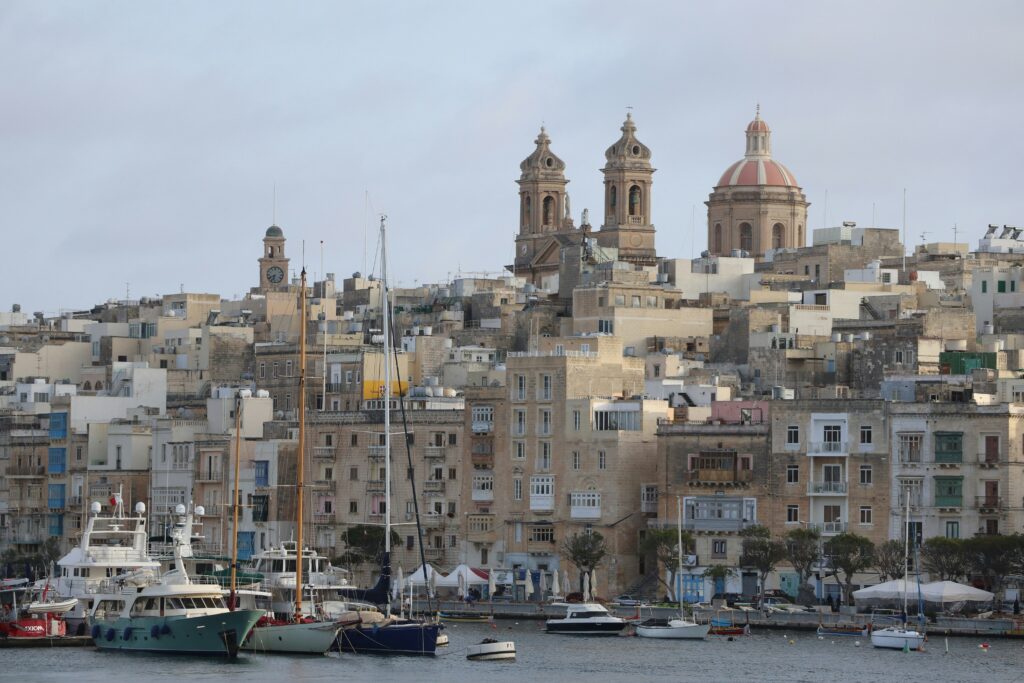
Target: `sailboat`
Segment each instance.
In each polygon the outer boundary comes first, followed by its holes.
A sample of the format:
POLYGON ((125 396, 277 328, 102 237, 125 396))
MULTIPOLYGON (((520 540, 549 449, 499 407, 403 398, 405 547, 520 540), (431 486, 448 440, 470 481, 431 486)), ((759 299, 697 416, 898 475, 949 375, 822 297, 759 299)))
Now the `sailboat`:
MULTIPOLYGON (((903 620, 901 624, 873 630, 871 634, 872 645, 877 648, 896 649, 906 651, 920 649, 925 639, 924 632, 907 627, 907 607, 908 595, 906 578, 909 573, 909 562, 910 530, 909 520, 910 508, 910 487, 906 491, 905 516, 905 544, 903 594, 903 620)), ((918 573, 918 585, 921 577, 918 573)), ((919 608, 919 615, 923 614, 919 608)))
MULTIPOLYGON (((686 619, 683 608, 681 584, 676 587, 679 606, 679 617, 672 619, 649 619, 636 625, 635 629, 638 636, 649 638, 674 639, 704 639, 708 634, 711 624, 702 624, 686 619)), ((682 557, 683 548, 682 537, 682 503, 681 498, 677 498, 677 511, 678 515, 677 532, 677 550, 678 556, 677 573, 683 566, 682 557)))
MULTIPOLYGON (((296 501, 297 541, 295 545, 294 611, 284 619, 266 616, 259 621, 243 644, 244 649, 260 652, 299 654, 325 654, 332 646, 342 623, 311 616, 303 612, 303 493, 305 441, 305 420, 306 316, 306 271, 302 269, 300 283, 300 338, 298 404, 298 455, 296 501)), ((235 417, 236 421, 235 480, 233 507, 234 520, 232 546, 231 585, 231 608, 236 604, 238 552, 238 497, 240 446, 240 416, 243 394, 241 390, 236 397, 235 417)))
POLYGON ((337 636, 339 650, 353 653, 417 655, 435 655, 440 623, 391 616, 390 563, 391 523, 391 410, 390 406, 392 374, 391 355, 390 293, 388 288, 385 216, 380 224, 382 305, 384 373, 383 392, 385 472, 385 527, 380 579, 374 588, 361 593, 354 594, 353 598, 386 605, 383 613, 360 610, 356 612, 361 620, 359 624, 343 628, 337 636))

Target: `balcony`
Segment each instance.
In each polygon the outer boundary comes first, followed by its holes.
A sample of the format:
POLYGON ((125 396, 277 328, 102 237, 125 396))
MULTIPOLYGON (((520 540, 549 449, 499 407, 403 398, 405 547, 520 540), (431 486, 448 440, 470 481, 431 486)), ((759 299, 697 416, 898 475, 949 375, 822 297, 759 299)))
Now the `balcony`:
POLYGON ((318 512, 312 515, 314 524, 319 525, 332 525, 335 521, 335 517, 333 513, 318 512))
POLYGON ((488 468, 493 468, 494 458, 492 453, 474 453, 471 454, 471 464, 488 468))
POLYGON ((326 391, 328 394, 337 393, 341 393, 347 390, 346 387, 347 385, 340 383, 327 383, 326 387, 326 391))
POLYGON ((592 520, 601 518, 601 508, 598 506, 572 505, 570 508, 570 517, 573 519, 587 519, 592 520))
POLYGON ((444 446, 426 446, 424 450, 425 457, 429 459, 434 458, 444 459, 446 455, 446 450, 444 446))
POLYGON ((823 535, 835 535, 846 532, 847 528, 847 523, 843 522, 826 522, 822 523, 814 523, 811 526, 819 531, 823 535))
POLYGON ((808 444, 807 456, 847 456, 849 451, 849 446, 848 442, 838 441, 827 441, 823 442, 812 442, 808 444))
POLYGON ((473 433, 478 434, 493 433, 493 421, 476 420, 472 422, 471 428, 473 433))
POLYGON ((372 480, 368 480, 366 483, 366 490, 369 492, 384 492, 385 488, 385 484, 384 480, 380 479, 376 479, 372 480))
POLYGON ((9 465, 6 474, 11 477, 42 477, 46 475, 46 467, 42 465, 9 465))
POLYGON ((424 554, 427 560, 440 560, 444 558, 445 550, 446 549, 440 548, 426 547, 428 548, 424 548, 424 554))
POLYGON ((494 500, 493 489, 474 489, 472 491, 472 500, 475 502, 491 502, 494 500))
POLYGON ((547 540, 527 540, 527 552, 531 554, 549 555, 557 553, 558 547, 555 539, 547 540))
POLYGON ((846 495, 848 492, 848 486, 847 482, 841 481, 842 482, 830 481, 827 482, 813 481, 808 483, 808 495, 846 495))
POLYGON ((75 509, 81 507, 83 503, 83 500, 81 496, 72 496, 67 499, 67 507, 70 509, 75 509))
POLYGON ((652 500, 641 500, 641 513, 654 514, 658 512, 658 503, 656 499, 652 500))
POLYGON ((491 514, 472 514, 467 516, 467 536, 469 541, 474 542, 491 541, 493 538, 495 515, 491 514))
MULTIPOLYGON (((711 533, 716 533, 739 532, 746 528, 756 525, 757 521, 733 519, 685 519, 683 525, 684 529, 689 531, 711 533)), ((674 523, 662 528, 675 528, 674 523)))
POLYGON ((220 471, 213 471, 209 470, 203 471, 202 470, 196 474, 196 483, 217 483, 223 481, 223 473, 220 471))
POLYGON ((387 453, 387 446, 368 446, 368 452, 370 459, 383 459, 387 453))
POLYGON ((962 495, 936 495, 934 501, 935 507, 942 508, 962 508, 963 499, 962 495))
POLYGON ((554 511, 554 495, 544 495, 530 494, 530 511, 554 511))
POLYGON ((321 489, 330 489, 334 487, 334 480, 328 479, 318 479, 313 481, 308 485, 312 488, 321 489))
POLYGON ((313 459, 333 461, 335 459, 336 447, 332 446, 315 446, 312 450, 313 459))
POLYGON ((66 506, 65 499, 63 498, 48 498, 48 510, 51 512, 63 512, 66 506))
POLYGON ((994 511, 999 510, 1002 506, 1002 498, 999 496, 991 496, 988 495, 984 496, 980 496, 976 497, 976 507, 981 511, 990 510, 994 511))
POLYGON ((713 469, 697 469, 687 471, 687 483, 691 485, 711 485, 744 486, 749 484, 753 479, 753 470, 713 469))
POLYGON ((423 489, 425 493, 432 494, 443 494, 445 491, 445 482, 440 480, 428 480, 423 483, 423 489))

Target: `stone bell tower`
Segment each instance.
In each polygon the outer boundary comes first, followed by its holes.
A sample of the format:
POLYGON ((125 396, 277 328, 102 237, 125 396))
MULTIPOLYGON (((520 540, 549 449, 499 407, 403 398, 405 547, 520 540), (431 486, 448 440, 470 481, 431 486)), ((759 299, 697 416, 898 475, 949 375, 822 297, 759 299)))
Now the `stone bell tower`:
POLYGON ((271 225, 266 231, 264 239, 263 256, 259 259, 260 279, 259 289, 264 292, 278 290, 286 290, 288 286, 289 259, 285 257, 285 239, 282 229, 275 225, 271 225))
POLYGON ((655 228, 651 220, 651 193, 652 177, 655 170, 650 164, 651 150, 635 137, 636 126, 628 112, 621 129, 622 137, 605 151, 606 165, 602 170, 605 188, 605 204, 604 222, 597 236, 598 244, 603 247, 617 248, 620 260, 642 265, 654 265, 656 261, 655 238, 655 228))

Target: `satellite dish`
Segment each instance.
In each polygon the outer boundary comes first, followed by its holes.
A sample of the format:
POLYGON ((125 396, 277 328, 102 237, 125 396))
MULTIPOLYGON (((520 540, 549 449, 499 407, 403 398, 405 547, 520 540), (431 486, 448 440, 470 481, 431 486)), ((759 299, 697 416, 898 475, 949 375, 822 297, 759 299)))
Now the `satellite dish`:
POLYGON ((175 509, 175 513, 178 515, 183 515, 186 513, 186 509, 185 505, 181 504, 178 504, 175 509))
POLYGON ((90 506, 90 510, 92 514, 96 514, 100 513, 102 505, 97 501, 93 501, 90 506))
POLYGON ((205 515, 205 508, 202 506, 196 506, 195 509, 195 514, 199 516, 201 516, 205 515))
POLYGON ((135 510, 137 514, 142 515, 146 512, 146 506, 144 502, 140 501, 135 504, 135 510))

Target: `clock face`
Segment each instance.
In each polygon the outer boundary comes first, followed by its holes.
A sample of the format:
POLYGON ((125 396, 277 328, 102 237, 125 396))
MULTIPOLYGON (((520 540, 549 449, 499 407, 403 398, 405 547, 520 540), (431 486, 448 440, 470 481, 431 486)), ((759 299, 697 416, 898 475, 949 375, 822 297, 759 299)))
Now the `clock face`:
POLYGON ((526 244, 522 244, 520 247, 520 251, 521 255, 526 255, 528 250, 528 246, 526 244))
POLYGON ((268 281, 274 284, 280 283, 284 278, 284 272, 281 268, 277 266, 273 266, 267 270, 266 275, 268 281))

